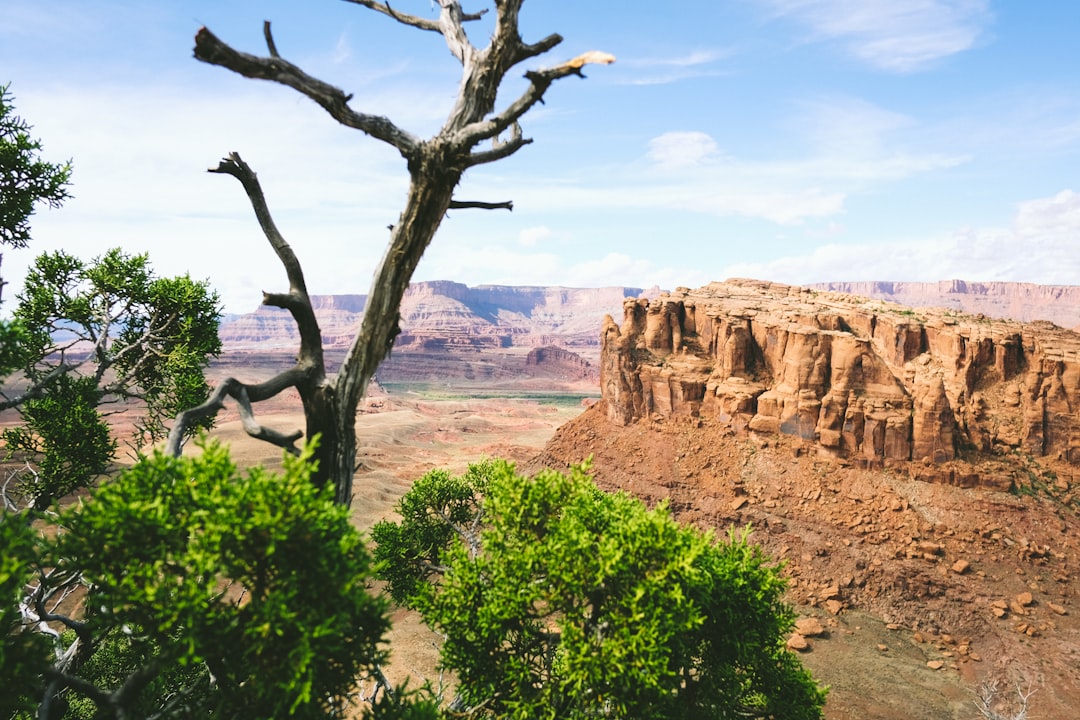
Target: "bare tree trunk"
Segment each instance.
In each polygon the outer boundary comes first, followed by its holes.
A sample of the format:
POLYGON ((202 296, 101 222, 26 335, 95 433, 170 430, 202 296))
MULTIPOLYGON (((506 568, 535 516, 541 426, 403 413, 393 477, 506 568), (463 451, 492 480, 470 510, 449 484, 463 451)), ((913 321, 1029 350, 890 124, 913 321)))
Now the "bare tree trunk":
POLYGON ((337 488, 336 496, 339 502, 348 503, 351 499, 356 460, 355 418, 357 409, 379 364, 390 353, 394 339, 399 333, 399 307, 415 268, 435 233, 453 197, 453 192, 461 177, 461 172, 447 171, 436 151, 433 159, 423 158, 412 168, 409 197, 398 224, 393 227, 390 246, 376 273, 366 306, 360 332, 351 345, 337 376, 340 406, 336 420, 341 434, 337 440, 340 446, 332 480, 337 488))
POLYGON ((554 80, 578 74, 586 63, 612 63, 615 57, 592 51, 552 68, 524 73, 529 87, 502 111, 494 111, 499 88, 510 69, 553 48, 563 39, 554 33, 534 44, 523 43, 518 32, 518 16, 523 0, 498 0, 492 42, 482 50, 472 46, 464 26, 482 15, 464 13, 458 0, 436 0, 441 12, 437 20, 402 13, 377 0, 347 0, 417 29, 440 33, 463 68, 457 101, 440 132, 425 142, 383 117, 355 111, 348 106, 353 96, 311 76, 280 56, 267 22, 263 29, 270 56, 262 58, 234 50, 203 27, 196 36, 195 58, 251 78, 270 80, 293 88, 323 107, 334 119, 395 147, 406 160, 411 180, 406 205, 397 222, 392 225, 388 249, 374 277, 361 326, 336 376, 326 374, 320 335, 298 261, 273 224, 254 174, 235 152, 214 171, 235 175, 244 185, 265 234, 285 266, 291 283, 289 293, 264 295, 264 303, 289 309, 301 333, 301 346, 296 366, 259 385, 246 385, 232 378, 223 381, 207 403, 179 415, 169 440, 170 451, 180 453, 185 428, 196 419, 217 413, 228 396, 237 400, 248 433, 294 451, 301 432, 281 433, 255 423, 250 404, 294 386, 303 400, 308 438, 319 436, 317 483, 334 483, 337 502, 350 503, 356 462, 355 412, 380 362, 388 355, 399 331, 399 305, 416 267, 449 208, 513 209, 510 202, 455 201, 454 192, 467 168, 505 158, 532 141, 522 136, 518 120, 541 100, 554 80), (490 141, 490 149, 478 150, 479 144, 490 141))

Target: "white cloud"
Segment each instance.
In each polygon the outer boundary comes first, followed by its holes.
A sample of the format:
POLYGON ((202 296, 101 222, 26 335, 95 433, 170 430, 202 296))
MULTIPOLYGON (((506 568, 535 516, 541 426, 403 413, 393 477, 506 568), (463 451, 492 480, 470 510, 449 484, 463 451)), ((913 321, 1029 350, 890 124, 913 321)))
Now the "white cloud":
POLYGON ((1022 237, 1038 242, 1044 242, 1050 238, 1071 238, 1075 241, 1080 239, 1080 194, 1071 190, 1063 190, 1052 197, 1020 203, 1015 223, 1016 233, 1022 237))
POLYGON ((789 17, 809 27, 816 38, 841 41, 852 55, 871 65, 887 71, 903 73, 918 71, 942 58, 971 49, 979 42, 992 18, 988 0, 758 0, 776 16, 789 17))
POLYGON ((20 91, 18 110, 35 121, 35 134, 45 139, 45 158, 74 160, 72 199, 58 210, 38 212, 34 222, 34 242, 30 250, 5 253, 2 276, 11 283, 9 298, 19 288, 26 267, 39 252, 60 248, 82 257, 93 257, 116 245, 133 252, 149 252, 155 268, 162 276, 190 272, 194 278, 208 278, 221 293, 230 311, 247 311, 260 301, 260 289, 277 290, 284 281, 283 270, 263 236, 241 187, 233 178, 204 172, 229 151, 238 150, 257 172, 279 229, 298 251, 313 293, 365 290, 386 240, 385 226, 397 218, 407 179, 399 153, 354 131, 340 128, 309 101, 254 89, 241 94, 187 93, 183 87, 164 85, 158 88, 112 86, 103 88, 57 87, 20 91))
POLYGON ((546 226, 536 226, 521 230, 518 236, 518 243, 524 247, 534 247, 537 243, 551 238, 553 234, 550 228, 546 226))
POLYGON ((426 280, 451 278, 470 285, 489 284, 514 285, 542 285, 576 287, 622 286, 648 288, 655 285, 669 289, 681 285, 701 285, 715 279, 697 269, 656 264, 653 259, 617 252, 575 260, 551 253, 522 251, 499 244, 466 245, 460 242, 449 241, 434 244, 421 262, 416 278, 426 280))
POLYGON ((1066 189, 1053 196, 1020 203, 1009 228, 960 228, 951 234, 874 244, 825 244, 805 254, 780 258, 768 262, 735 264, 725 269, 726 276, 755 277, 796 284, 844 280, 887 280, 932 281, 955 278, 976 281, 1009 281, 1051 284, 1075 284, 1080 276, 1080 255, 1075 251, 1080 242, 1080 193, 1066 189))
POLYGON ((565 268, 566 284, 575 287, 625 286, 647 288, 658 286, 664 289, 672 289, 681 285, 702 286, 712 279, 698 270, 688 270, 684 268, 658 267, 653 261, 643 258, 635 258, 623 253, 611 252, 600 258, 588 260, 572 264, 565 268))
POLYGON ((675 131, 663 134, 649 141, 647 157, 653 162, 666 168, 684 168, 715 158, 720 151, 716 141, 706 133, 694 131, 682 132, 675 131))

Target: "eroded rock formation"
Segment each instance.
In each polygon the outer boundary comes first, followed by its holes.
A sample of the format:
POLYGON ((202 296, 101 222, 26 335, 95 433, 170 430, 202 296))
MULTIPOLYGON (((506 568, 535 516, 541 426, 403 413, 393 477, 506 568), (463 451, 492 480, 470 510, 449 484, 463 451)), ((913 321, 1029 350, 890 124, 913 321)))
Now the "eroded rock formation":
POLYGON ((582 380, 587 379, 598 380, 598 371, 593 365, 576 353, 557 346, 546 346, 531 349, 525 358, 526 372, 533 375, 550 375, 562 377, 569 379, 582 380))
MULTIPOLYGON (((621 327, 608 316, 602 330, 601 385, 608 418, 623 425, 651 416, 697 415, 717 418, 739 431, 797 436, 828 456, 853 459, 869 465, 914 461, 933 466, 982 454, 1019 452, 1080 464, 1080 335, 1047 323, 1026 324, 940 310, 919 311, 861 297, 748 280, 735 280, 690 290, 683 288, 652 300, 626 300, 621 327)), ((944 480, 966 484, 963 471, 952 469, 944 480)))

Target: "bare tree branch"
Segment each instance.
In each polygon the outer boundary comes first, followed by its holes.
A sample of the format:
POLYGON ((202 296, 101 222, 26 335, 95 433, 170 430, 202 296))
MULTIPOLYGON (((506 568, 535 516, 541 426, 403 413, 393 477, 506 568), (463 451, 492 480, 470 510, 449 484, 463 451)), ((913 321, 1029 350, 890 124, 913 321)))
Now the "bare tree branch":
POLYGON ((471 65, 471 59, 476 50, 469 40, 464 28, 464 14, 458 0, 440 0, 441 10, 439 20, 439 28, 445 39, 450 52, 468 69, 471 65))
POLYGON ((231 175, 240 181, 245 190, 263 232, 285 269, 290 287, 289 296, 264 294, 264 303, 288 309, 296 321, 301 339, 300 355, 310 363, 323 367, 323 352, 320 329, 311 304, 302 268, 299 260, 274 223, 256 174, 242 159, 238 153, 234 152, 209 171, 231 175))
POLYGON ((274 40, 272 34, 270 21, 264 21, 263 31, 264 29, 264 36, 270 56, 273 58, 281 58, 277 50, 275 41, 274 40))
POLYGON ((543 100, 544 94, 554 81, 572 75, 584 77, 582 70, 584 65, 592 63, 609 64, 615 62, 615 56, 597 51, 591 51, 552 68, 526 72, 525 76, 530 82, 529 87, 512 103, 500 113, 489 119, 473 123, 459 130, 454 140, 470 148, 483 140, 493 138, 509 128, 534 106, 543 100))
MULTIPOLYGON (((427 19, 393 10, 388 3, 381 3, 374 0, 346 0, 344 1, 363 6, 388 16, 403 24, 427 31, 441 32, 438 21, 427 19)), ((462 13, 461 21, 475 21, 480 19, 488 12, 487 8, 475 13, 462 13)))
MULTIPOLYGON (((318 433, 323 439, 315 453, 320 466, 315 482, 335 482, 337 502, 349 504, 356 463, 355 416, 359 403, 380 362, 387 356, 399 331, 399 306, 417 265, 450 208, 512 209, 512 202, 457 201, 452 196, 467 168, 507 157, 532 141, 523 137, 518 120, 542 98, 552 82, 568 75, 580 75, 584 63, 611 63, 615 58, 604 53, 590 52, 554 68, 527 72, 528 89, 500 113, 494 112, 500 86, 514 65, 553 49, 563 39, 554 33, 534 44, 523 44, 517 27, 522 0, 495 0, 495 27, 488 47, 478 51, 470 42, 463 25, 481 16, 463 12, 460 0, 438 0, 438 21, 398 12, 385 0, 346 0, 385 15, 405 25, 442 34, 450 50, 464 65, 457 98, 440 132, 423 142, 384 118, 353 112, 347 105, 350 99, 344 92, 306 74, 279 56, 268 27, 263 27, 271 57, 261 58, 235 51, 203 27, 196 36, 195 57, 252 78, 271 80, 292 87, 316 101, 343 125, 359 129, 398 148, 407 161, 410 183, 406 205, 395 223, 390 224, 390 243, 373 279, 361 325, 336 375, 327 376, 322 362, 321 339, 312 320, 308 330, 301 328, 302 345, 293 377, 304 406, 308 438, 318 433), (491 149, 477 151, 478 144, 491 140, 491 149), (509 139, 500 141, 499 136, 510 129, 509 139)), ((296 260, 278 250, 286 246, 273 226, 254 174, 234 152, 215 171, 234 175, 243 183, 265 233, 287 268, 296 260)), ((290 292, 264 294, 264 304, 288 309, 301 326, 310 310, 310 300, 290 274, 290 292)), ((239 398, 241 383, 231 379, 232 387, 221 386, 195 413, 204 416, 216 412, 225 397, 239 398)), ((170 438, 170 451, 179 452, 184 423, 180 415, 170 438)), ((250 403, 258 402, 253 386, 246 386, 250 403)), ((265 434, 252 419, 252 432, 265 434)), ((278 442, 294 437, 277 433, 278 442)))
POLYGON ((486 209, 490 210, 499 209, 513 210, 513 201, 497 202, 469 201, 462 201, 452 200, 449 205, 449 209, 486 209))
POLYGON ((533 44, 521 44, 517 54, 517 63, 546 53, 551 50, 563 41, 562 35, 556 34, 552 34, 533 44))
POLYGON ((47 373, 42 379, 32 383, 25 391, 13 397, 0 401, 0 411, 19 407, 30 400, 41 398, 52 384, 61 376, 77 368, 80 364, 72 365, 62 362, 47 373))
POLYGON ((381 3, 374 0, 345 0, 345 1, 362 6, 383 14, 403 24, 427 31, 440 32, 439 25, 437 21, 424 18, 396 11, 391 8, 388 3, 381 3))
POLYGON ((563 38, 557 34, 551 34, 534 44, 526 44, 522 42, 519 32, 519 15, 523 0, 506 0, 499 3, 495 29, 492 37, 491 48, 492 54, 501 56, 501 71, 503 75, 520 62, 547 52, 562 42, 563 38))
MULTIPOLYGON (((263 400, 274 396, 289 387, 295 387, 306 378, 306 374, 302 368, 293 367, 262 383, 256 384, 245 384, 231 377, 222 380, 205 402, 200 405, 181 412, 177 416, 166 442, 166 453, 179 457, 182 450, 187 429, 201 419, 215 415, 222 409, 226 398, 231 397, 239 401, 242 394, 246 399, 250 414, 250 402, 263 400)), ((262 428, 252 418, 251 424, 244 422, 245 431, 249 431, 249 427, 256 433, 255 437, 288 448, 302 435, 297 433, 285 434, 262 428)))
POLYGON ((469 155, 466 161, 469 167, 494 162, 510 156, 526 145, 530 144, 534 141, 530 138, 518 137, 507 142, 496 145, 490 150, 486 151, 474 152, 469 155))
POLYGON ((985 678, 981 684, 974 693, 973 703, 985 720, 1026 720, 1029 716, 1029 699, 1037 690, 1033 688, 1025 690, 1019 682, 1015 688, 1017 697, 1015 701, 1010 702, 1001 698, 1000 683, 998 679, 985 678))
POLYGON ((238 390, 235 398, 240 412, 242 425, 246 433, 251 437, 269 442, 280 447, 284 448, 294 455, 299 455, 299 450, 294 443, 303 436, 303 432, 299 430, 286 434, 262 426, 255 420, 252 407, 246 390, 242 385, 238 390))
POLYGON ((246 77, 273 81, 292 88, 314 100, 342 125, 360 130, 397 148, 407 158, 414 150, 419 140, 414 136, 402 130, 390 120, 382 116, 358 113, 347 106, 352 96, 333 86, 309 75, 293 64, 279 57, 262 58, 235 50, 215 36, 211 31, 204 27, 198 31, 195 40, 194 57, 202 62, 223 67, 246 77))

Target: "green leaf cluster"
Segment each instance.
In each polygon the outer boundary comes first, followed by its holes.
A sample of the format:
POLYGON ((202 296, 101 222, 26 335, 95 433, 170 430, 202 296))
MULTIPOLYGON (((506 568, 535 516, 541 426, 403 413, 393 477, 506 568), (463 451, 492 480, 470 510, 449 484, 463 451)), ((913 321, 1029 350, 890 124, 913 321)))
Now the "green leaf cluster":
POLYGON ((604 493, 588 478, 586 465, 573 468, 567 475, 547 470, 530 479, 517 474, 511 464, 495 463, 474 469, 457 479, 438 471, 423 477, 401 503, 402 523, 383 523, 374 530, 380 574, 388 580, 394 597, 420 610, 427 623, 446 637, 440 661, 460 678, 459 703, 482 717, 531 718, 731 718, 753 716, 798 720, 819 718, 825 695, 783 643, 795 617, 782 598, 785 580, 745 533, 718 542, 709 534, 676 523, 664 505, 651 510, 629 495, 604 493))
POLYGON ((452 546, 457 534, 477 530, 481 514, 480 500, 495 466, 492 461, 478 464, 472 464, 464 475, 456 476, 443 469, 434 469, 415 481, 407 494, 399 501, 397 509, 403 520, 401 524, 385 521, 377 523, 372 530, 372 537, 375 542, 374 554, 381 578, 387 582, 387 590, 397 603, 413 607, 430 598, 434 583, 445 570, 444 555, 452 546))
POLYGON ((19 323, 8 321, 0 320, 0 379, 23 366, 25 359, 25 348, 28 338, 26 331, 19 323))
POLYGON ((59 366, 85 356, 95 364, 97 378, 105 383, 103 391, 136 397, 146 402, 151 415, 171 415, 204 400, 208 390, 202 373, 211 358, 221 353, 221 343, 217 333, 220 314, 218 297, 204 281, 194 281, 188 276, 161 278, 154 276, 147 254, 129 254, 116 247, 89 262, 60 251, 43 253, 30 268, 13 317, 32 335, 28 352, 33 359, 25 370, 32 379, 42 379, 59 366), (103 370, 110 369, 116 377, 106 377, 103 370))
POLYGON ((23 517, 0 511, 0 640, 0 676, 6 689, 0 693, 0 717, 9 717, 17 711, 28 711, 34 708, 28 697, 14 689, 32 687, 45 668, 48 658, 48 645, 43 636, 25 627, 23 619, 18 610, 18 602, 22 600, 24 587, 31 574, 31 565, 36 553, 36 537, 23 517))
MULTIPOLYGON (((170 718, 207 717, 208 698, 212 681, 204 666, 195 664, 183 665, 178 664, 164 668, 147 682, 138 696, 125 703, 125 710, 129 717, 144 718, 157 715, 170 718)), ((98 688, 118 688, 144 668, 154 666, 161 649, 146 639, 140 629, 129 627, 109 634, 98 640, 92 654, 80 668, 79 674, 98 688)), ((64 700, 64 720, 101 720, 104 714, 90 697, 70 692, 64 700)), ((75 632, 69 631, 63 634, 63 643, 69 646, 75 639, 75 632)))
POLYGON ((67 190, 70 179, 71 163, 51 163, 40 159, 41 143, 30 136, 31 125, 15 113, 9 85, 0 85, 0 243, 14 247, 26 247, 30 238, 29 220, 37 204, 43 202, 52 207, 57 207, 70 196, 67 190))
POLYGON ((45 510, 56 499, 88 484, 107 470, 116 450, 116 444, 104 419, 96 408, 100 398, 95 378, 63 375, 52 381, 49 394, 28 400, 21 409, 24 423, 4 430, 0 435, 7 445, 8 455, 21 454, 39 458, 37 468, 21 474, 21 490, 34 500, 36 510, 45 510))
MULTIPOLYGON (((164 679, 211 677, 195 710, 205 716, 264 718, 339 716, 358 679, 365 677, 384 656, 379 644, 388 625, 384 601, 366 591, 372 563, 358 532, 351 526, 347 509, 335 504, 330 494, 313 487, 310 447, 299 457, 286 456, 282 476, 257 468, 240 474, 223 447, 208 443, 197 457, 174 459, 159 454, 144 460, 94 492, 84 506, 61 513, 62 534, 47 549, 41 564, 58 568, 60 577, 79 572, 91 588, 86 601, 88 629, 94 638, 112 640, 99 646, 102 652, 120 653, 118 658, 88 665, 89 680, 122 683, 126 666, 152 667, 164 679), (185 667, 206 670, 186 675, 185 667)), ((132 700, 142 707, 164 703, 173 693, 163 693, 158 682, 132 700)))
POLYGON ((31 390, 20 408, 24 424, 3 434, 9 454, 20 453, 37 464, 36 472, 28 474, 25 489, 40 509, 74 488, 84 487, 107 467, 117 451, 99 406, 119 400, 135 400, 145 411, 137 426, 143 441, 159 440, 167 434, 166 420, 208 398, 209 388, 203 372, 211 359, 222 351, 217 329, 220 316, 218 297, 206 284, 187 277, 161 278, 154 275, 147 256, 113 249, 88 262, 60 250, 39 255, 28 272, 25 287, 19 295, 11 332, 17 335, 8 365, 18 364, 31 390))

